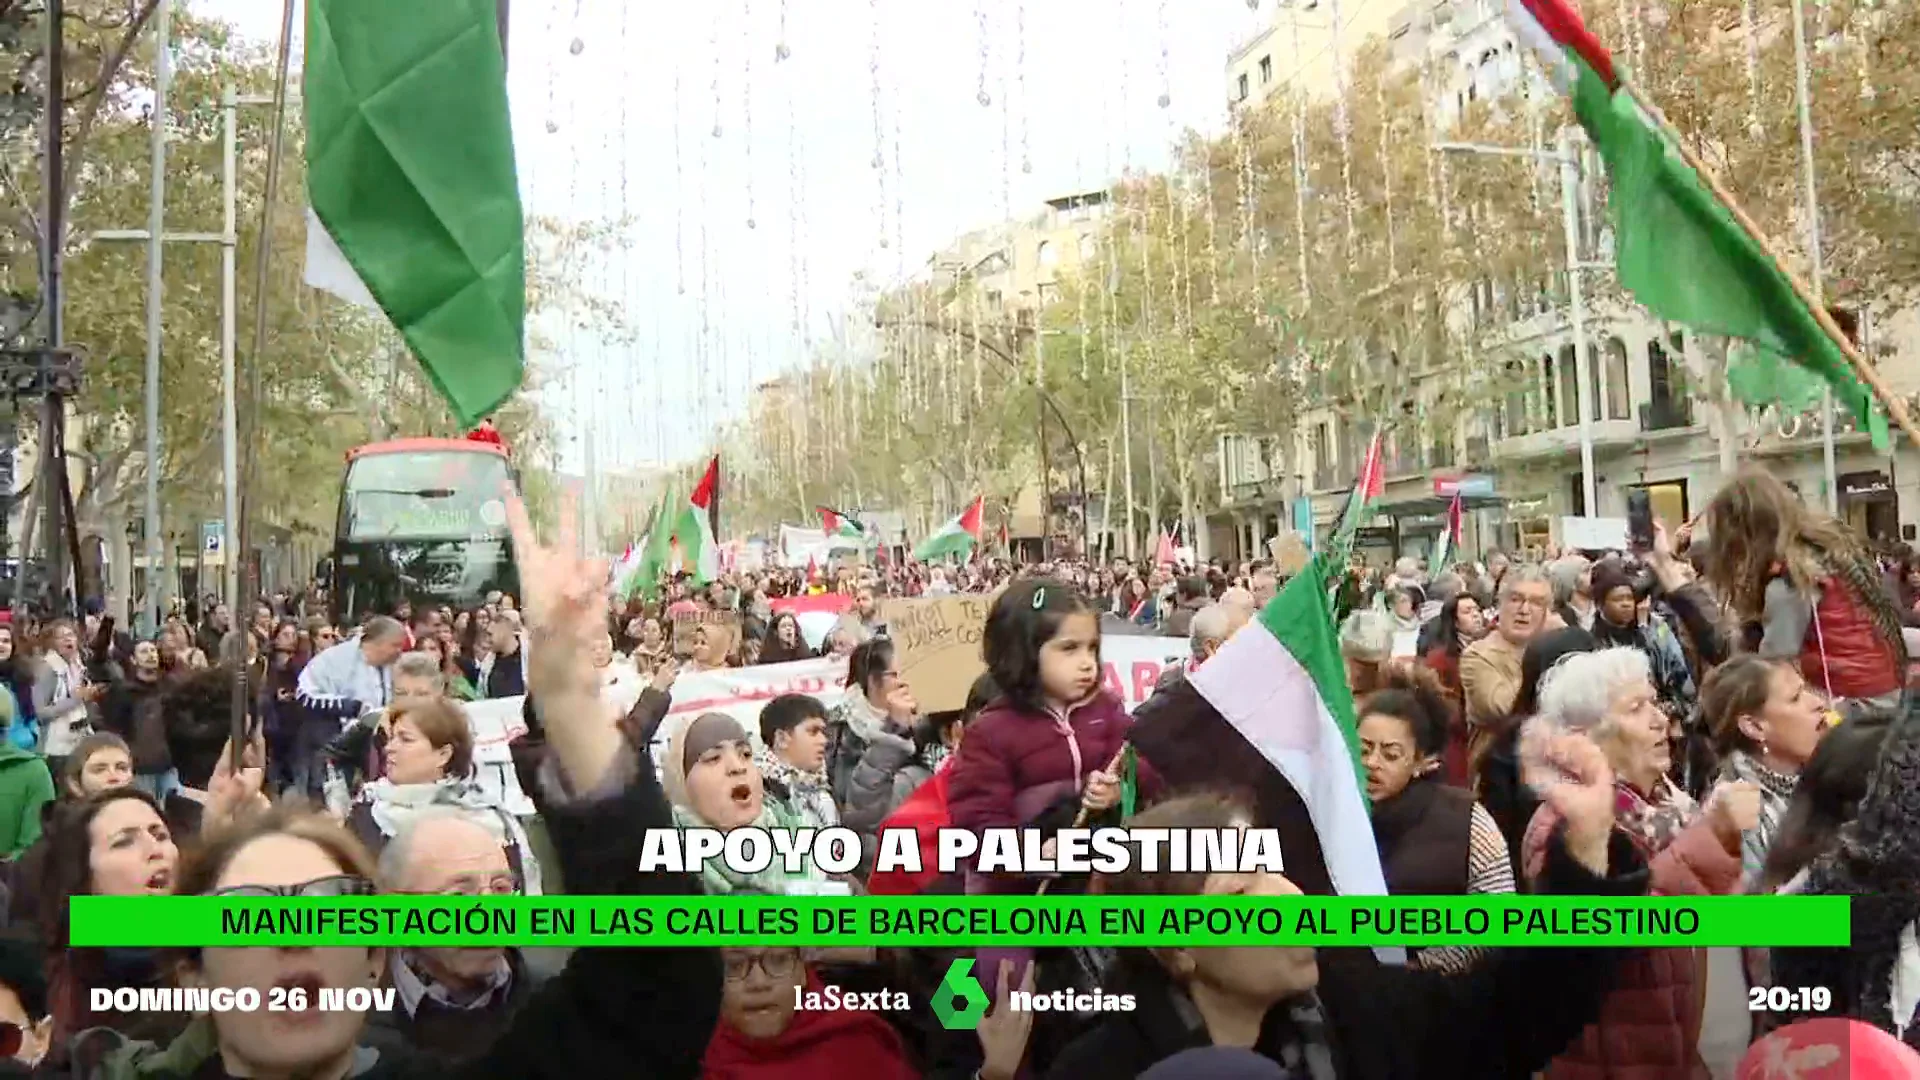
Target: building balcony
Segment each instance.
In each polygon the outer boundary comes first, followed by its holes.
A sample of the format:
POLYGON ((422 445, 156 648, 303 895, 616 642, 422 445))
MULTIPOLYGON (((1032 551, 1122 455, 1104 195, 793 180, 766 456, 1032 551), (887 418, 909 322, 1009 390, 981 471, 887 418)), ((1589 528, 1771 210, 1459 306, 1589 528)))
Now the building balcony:
POLYGON ((1668 398, 1649 401, 1639 405, 1639 431, 1646 433, 1681 430, 1693 426, 1690 404, 1686 401, 1668 398))
MULTIPOLYGON (((1491 444, 1491 460, 1496 463, 1517 462, 1556 457, 1579 451, 1581 435, 1578 423, 1494 440, 1491 444)), ((1631 447, 1643 428, 1629 420, 1600 420, 1590 423, 1591 438, 1596 449, 1631 447)))

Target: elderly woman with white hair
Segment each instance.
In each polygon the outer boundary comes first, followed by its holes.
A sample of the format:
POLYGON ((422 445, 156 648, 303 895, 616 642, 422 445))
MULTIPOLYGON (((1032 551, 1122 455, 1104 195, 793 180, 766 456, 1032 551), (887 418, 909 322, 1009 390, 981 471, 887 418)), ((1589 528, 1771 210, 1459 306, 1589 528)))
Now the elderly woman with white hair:
MULTIPOLYGON (((1760 793, 1750 782, 1728 782, 1713 790, 1703 809, 1668 779, 1671 757, 1667 716, 1659 707, 1647 654, 1635 648, 1616 647, 1568 656, 1544 678, 1539 712, 1522 735, 1521 758, 1531 761, 1550 737, 1567 732, 1584 732, 1605 753, 1615 777, 1615 829, 1648 860, 1653 895, 1721 895, 1735 892, 1741 877, 1741 837, 1758 822, 1760 793)), ((1697 949, 1639 950, 1624 962, 1599 1018, 1555 1061, 1548 1078, 1631 1077, 1635 1080, 1691 1080, 1706 1073, 1700 1054, 1706 967, 1697 949)), ((1530 882, 1540 875, 1550 838, 1563 825, 1552 806, 1542 806, 1529 824, 1522 843, 1522 866, 1530 882)))

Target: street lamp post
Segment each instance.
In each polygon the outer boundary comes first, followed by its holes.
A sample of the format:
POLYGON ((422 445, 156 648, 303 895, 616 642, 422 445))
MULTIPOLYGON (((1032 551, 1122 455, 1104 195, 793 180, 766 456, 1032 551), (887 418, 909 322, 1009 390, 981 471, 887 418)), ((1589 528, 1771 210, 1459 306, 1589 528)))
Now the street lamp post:
POLYGON ((1581 272, 1588 269, 1606 269, 1606 264, 1585 263, 1580 260, 1578 190, 1581 166, 1575 129, 1561 128, 1554 151, 1471 143, 1435 142, 1432 151, 1526 158, 1557 163, 1560 173, 1571 327, 1574 339, 1576 396, 1582 477, 1582 492, 1587 516, 1599 515, 1592 429, 1593 402, 1589 374, 1590 359, 1586 339, 1586 307, 1581 272))

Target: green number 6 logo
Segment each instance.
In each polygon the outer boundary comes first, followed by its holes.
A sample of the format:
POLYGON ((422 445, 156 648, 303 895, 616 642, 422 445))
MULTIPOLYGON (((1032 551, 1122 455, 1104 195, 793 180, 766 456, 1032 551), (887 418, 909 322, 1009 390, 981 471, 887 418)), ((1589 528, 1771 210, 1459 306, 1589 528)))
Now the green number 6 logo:
POLYGON ((973 1030, 977 1028, 987 1010, 990 1000, 981 984, 970 974, 975 962, 971 959, 960 959, 952 962, 935 991, 931 1004, 932 1012, 947 1030, 973 1030))

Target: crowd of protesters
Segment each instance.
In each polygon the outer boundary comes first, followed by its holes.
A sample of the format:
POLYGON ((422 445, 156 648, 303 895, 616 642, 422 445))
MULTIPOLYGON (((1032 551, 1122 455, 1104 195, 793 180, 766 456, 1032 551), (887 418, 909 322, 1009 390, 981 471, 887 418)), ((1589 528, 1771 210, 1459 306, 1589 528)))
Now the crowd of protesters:
MULTIPOLYGON (((1659 529, 1647 549, 1373 569, 1359 561, 1336 591, 1375 841, 1389 891, 1401 895, 1806 893, 1856 896, 1853 950, 1427 948, 1388 964, 1369 951, 1263 947, 1114 950, 1095 940, 1036 950, 712 949, 97 949, 68 947, 66 899, 76 895, 143 895, 1035 893, 1040 878, 879 874, 784 867, 744 876, 714 860, 685 875, 636 872, 646 829, 849 827, 870 844, 885 827, 1060 828, 1074 822, 1206 829, 1278 825, 1274 799, 1231 783, 1240 762, 1209 762, 1202 782, 1145 736, 1157 713, 1289 583, 1274 565, 968 565, 742 573, 613 601, 605 567, 544 543, 514 514, 521 591, 464 611, 402 608, 347 628, 300 616, 314 598, 269 597, 238 626, 217 603, 138 638, 103 617, 0 629, 0 839, 7 847, 0 1008, 15 1073, 63 1077, 874 1077, 1616 1077, 1620 1079, 1770 1076, 1766 1062, 1842 1044, 1849 1063, 1913 1061, 1915 997, 1903 981, 1920 912, 1920 728, 1903 710, 1912 565, 1874 552, 1768 476, 1743 473, 1692 522, 1659 529), (980 676, 961 709, 923 711, 886 630, 887 599, 991 593, 980 676), (93 1012, 90 989, 168 984, 395 988, 390 1012, 184 1015, 93 1012), (682 673, 818 657, 845 659, 846 692, 832 703, 793 693, 768 701, 750 724, 725 713, 668 716, 682 673), (1100 686, 1100 639, 1111 631, 1185 636, 1192 654, 1132 716, 1100 686), (515 775, 533 813, 477 782, 472 702, 517 698, 527 730, 512 743, 515 775), (969 954, 996 1004, 976 1031, 946 1031, 925 1006, 951 959, 969 954), (1020 988, 1133 994, 1132 1013, 1014 1012, 1006 1002, 1020 988), (1749 1013, 1750 987, 1827 986, 1832 1019, 1749 1013), (904 990, 913 1008, 884 1012, 800 1009, 806 990, 904 990), (781 599, 844 592, 832 629, 809 636, 781 599), (673 632, 686 611, 728 615, 673 632)), ((1285 896, 1300 886, 1280 874, 1124 874, 1045 879, 1053 893, 1285 896)))

